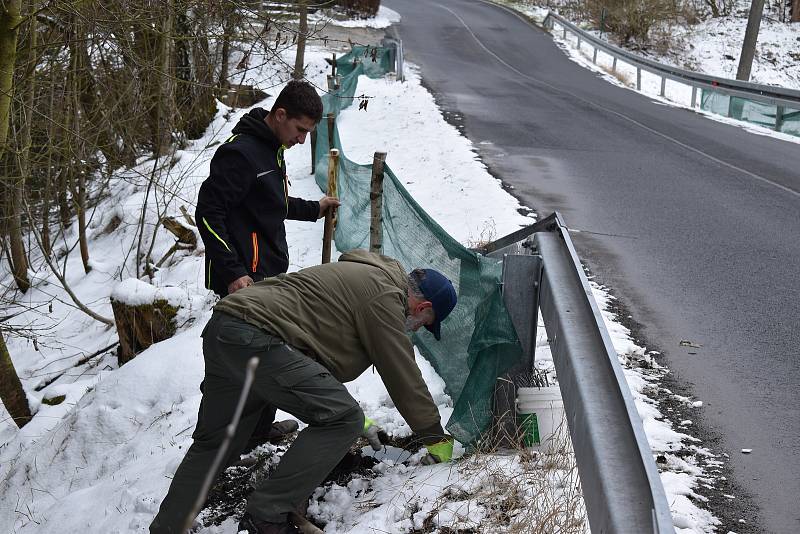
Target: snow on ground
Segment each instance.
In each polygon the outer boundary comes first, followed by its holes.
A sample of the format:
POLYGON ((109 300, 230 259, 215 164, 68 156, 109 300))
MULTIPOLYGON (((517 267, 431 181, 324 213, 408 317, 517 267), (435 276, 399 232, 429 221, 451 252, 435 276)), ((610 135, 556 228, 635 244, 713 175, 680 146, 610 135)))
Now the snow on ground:
POLYGON ((359 20, 339 20, 335 17, 327 15, 324 10, 318 12, 309 16, 309 22, 328 24, 349 28, 353 28, 362 27, 379 29, 388 27, 392 24, 400 21, 400 15, 396 12, 384 6, 380 6, 377 15, 371 18, 359 20))
MULTIPOLYGON (((215 298, 203 288, 202 251, 178 253, 155 273, 152 284, 172 302, 181 302, 177 335, 146 350, 120 369, 109 347, 117 340, 115 331, 77 311, 55 278, 35 260, 34 286, 24 297, 13 324, 29 326, 38 346, 21 337, 8 338, 9 349, 37 415, 19 432, 0 408, 0 532, 145 532, 190 442, 200 398, 198 386, 203 374, 200 335, 215 298), (40 401, 61 395, 65 400, 54 407, 40 401)), ((308 514, 326 525, 326 532, 407 532, 417 528, 431 533, 442 527, 498 531, 516 523, 546 525, 555 519, 543 517, 554 506, 562 511, 555 518, 578 532, 586 531, 574 465, 569 455, 501 454, 485 450, 448 465, 420 466, 418 453, 403 465, 387 461, 377 465, 371 477, 356 476, 343 487, 333 483, 317 490, 308 514)), ((445 229, 462 242, 501 236, 532 222, 479 161, 472 145, 442 119, 431 96, 421 87, 418 71, 410 65, 406 83, 360 78, 359 91, 374 97, 367 113, 352 107, 341 114, 339 126, 345 154, 352 160, 367 163, 375 150, 388 149, 388 163, 419 202, 445 229)), ((180 217, 179 206, 186 206, 190 212, 214 150, 246 111, 221 108, 205 136, 160 162, 143 158, 135 168, 119 172, 94 214, 89 236, 93 270, 85 276, 76 253, 65 256, 69 284, 85 303, 105 317, 111 317, 109 295, 135 301, 153 290, 135 279, 136 230, 152 166, 163 166, 165 189, 155 191, 166 214, 180 217)), ((629 332, 606 310, 604 316, 623 363, 653 450, 665 458, 663 478, 679 533, 711 532, 715 519, 695 506, 693 488, 704 479, 697 467, 672 453, 693 446, 691 438, 672 429, 646 394, 656 378, 641 368, 654 367, 651 355, 630 340, 629 332)), ((411 431, 394 409, 382 382, 367 372, 347 387, 368 414, 394 436, 407 436, 411 431)), ((318 263, 321 253, 322 223, 287 223, 292 270, 318 263)), ((299 147, 286 152, 293 195, 310 199, 321 195, 310 173, 308 148, 299 147)), ((445 421, 453 408, 443 384, 425 359, 416 358, 445 421)), ((324 85, 326 50, 308 49, 309 76, 319 86, 324 85)), ((544 329, 539 329, 538 355, 540 367, 553 368, 544 329)), ((164 230, 157 231, 152 256, 159 259, 174 242, 164 230)), ((198 529, 204 534, 236 532, 236 520, 229 519, 218 525, 198 529)), ((265 66, 251 77, 273 86, 275 72, 265 66)), ((152 231, 159 216, 151 207, 145 215, 145 227, 152 231)), ((74 224, 59 246, 62 251, 76 242, 74 224)), ((595 296, 605 311, 611 296, 596 286, 595 296)), ((7 286, 11 278, 3 264, 0 277, 7 286)))

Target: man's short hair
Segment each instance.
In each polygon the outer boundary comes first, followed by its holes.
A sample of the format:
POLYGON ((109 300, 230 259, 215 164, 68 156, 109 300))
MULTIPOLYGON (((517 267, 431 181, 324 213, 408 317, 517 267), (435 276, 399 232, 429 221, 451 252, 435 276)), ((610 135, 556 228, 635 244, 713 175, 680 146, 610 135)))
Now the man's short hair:
POLYGON ((272 107, 271 112, 275 112, 278 108, 282 108, 286 111, 288 118, 298 118, 305 116, 314 120, 318 124, 322 118, 323 108, 321 99, 312 85, 306 81, 296 80, 291 80, 283 89, 278 96, 272 107))

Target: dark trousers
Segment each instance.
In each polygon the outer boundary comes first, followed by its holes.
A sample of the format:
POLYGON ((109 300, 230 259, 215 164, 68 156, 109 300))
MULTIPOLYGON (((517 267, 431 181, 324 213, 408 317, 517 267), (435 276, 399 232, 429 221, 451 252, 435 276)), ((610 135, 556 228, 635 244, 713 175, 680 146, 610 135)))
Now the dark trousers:
POLYGON ((231 422, 244 381, 246 364, 253 355, 260 358, 252 389, 247 399, 241 419, 229 449, 236 457, 247 442, 267 406, 282 409, 308 424, 284 455, 275 471, 249 497, 246 511, 265 521, 282 522, 290 511, 297 510, 337 464, 363 429, 364 416, 357 402, 350 396, 345 387, 322 366, 276 337, 243 321, 216 311, 203 332, 203 348, 205 364, 204 390, 198 422, 193 435, 194 441, 176 472, 158 513, 150 527, 150 533, 178 534, 185 523, 224 437, 226 426, 231 422))

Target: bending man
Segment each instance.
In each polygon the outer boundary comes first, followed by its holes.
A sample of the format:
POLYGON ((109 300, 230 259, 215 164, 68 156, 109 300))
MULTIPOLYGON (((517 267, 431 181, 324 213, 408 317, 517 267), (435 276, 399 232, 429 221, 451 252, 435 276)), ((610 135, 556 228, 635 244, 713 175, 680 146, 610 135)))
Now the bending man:
POLYGON ((456 293, 450 281, 433 269, 417 269, 408 275, 396 260, 364 251, 352 251, 341 256, 340 261, 265 280, 220 300, 202 335, 205 366, 205 391, 193 443, 174 476, 168 493, 150 529, 152 533, 177 533, 185 522, 223 438, 225 427, 231 420, 243 383, 247 361, 255 355, 260 359, 254 383, 230 450, 238 451, 249 436, 265 404, 278 407, 308 424, 291 446, 272 475, 251 494, 240 528, 254 534, 276 534, 294 532, 286 514, 299 510, 364 430, 364 414, 342 383, 353 380, 372 365, 385 384, 396 407, 436 461, 449 461, 453 442, 443 431, 438 410, 415 362, 413 347, 406 333, 424 326, 439 340, 441 323, 456 305, 456 293))

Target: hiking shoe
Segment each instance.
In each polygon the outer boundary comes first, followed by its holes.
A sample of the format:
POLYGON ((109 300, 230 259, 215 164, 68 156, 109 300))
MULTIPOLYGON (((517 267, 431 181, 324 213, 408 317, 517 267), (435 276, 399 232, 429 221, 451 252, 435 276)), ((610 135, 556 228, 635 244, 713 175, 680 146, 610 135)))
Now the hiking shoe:
POLYGON ((286 420, 272 423, 270 427, 260 433, 258 428, 250 438, 240 454, 247 454, 260 445, 267 443, 277 444, 283 440, 286 436, 296 431, 299 427, 297 421, 293 420, 286 420))
POLYGON ((246 512, 239 523, 238 528, 239 532, 245 531, 249 534, 297 534, 298 530, 294 526, 287 522, 276 523, 264 521, 257 518, 246 512))
POLYGON ((298 422, 295 420, 286 420, 282 421, 278 421, 273 423, 269 432, 268 438, 270 442, 281 439, 285 436, 298 430, 299 426, 298 422))

